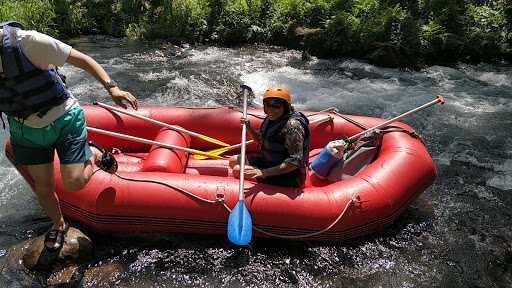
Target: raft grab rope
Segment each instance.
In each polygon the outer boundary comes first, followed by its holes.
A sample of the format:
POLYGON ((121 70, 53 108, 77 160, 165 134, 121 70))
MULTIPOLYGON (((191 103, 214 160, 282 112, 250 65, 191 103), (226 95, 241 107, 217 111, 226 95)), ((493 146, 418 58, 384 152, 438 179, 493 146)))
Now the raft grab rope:
MULTIPOLYGON (((263 234, 274 237, 278 238, 287 239, 298 239, 312 237, 324 233, 329 230, 341 220, 345 215, 349 208, 355 204, 360 202, 359 196, 353 195, 351 199, 347 203, 344 208, 334 221, 325 228, 321 230, 305 234, 297 235, 282 235, 265 231, 265 230, 253 226, 253 229, 263 234)), ((201 201, 212 204, 218 204, 222 205, 229 212, 227 213, 231 212, 231 208, 228 207, 224 200, 224 195, 219 193, 214 200, 207 199, 199 196, 185 189, 166 183, 154 180, 140 179, 122 176, 116 172, 114 175, 121 179, 129 181, 138 182, 151 183, 164 186, 171 189, 178 191, 184 194, 201 201)), ((94 172, 96 172, 101 169, 99 169, 94 172)))

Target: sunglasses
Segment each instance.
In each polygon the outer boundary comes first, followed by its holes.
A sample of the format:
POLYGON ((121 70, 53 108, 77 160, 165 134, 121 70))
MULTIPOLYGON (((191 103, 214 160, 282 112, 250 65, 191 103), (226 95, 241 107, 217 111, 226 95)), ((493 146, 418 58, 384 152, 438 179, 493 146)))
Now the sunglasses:
POLYGON ((281 103, 278 101, 266 101, 262 104, 264 104, 264 107, 268 108, 279 109, 283 107, 282 103, 281 103))

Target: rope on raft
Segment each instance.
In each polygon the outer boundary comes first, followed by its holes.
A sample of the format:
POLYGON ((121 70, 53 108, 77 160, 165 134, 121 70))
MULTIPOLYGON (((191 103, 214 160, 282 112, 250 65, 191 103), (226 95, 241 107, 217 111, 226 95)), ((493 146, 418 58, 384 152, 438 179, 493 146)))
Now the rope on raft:
MULTIPOLYGON (((344 208, 335 220, 329 225, 325 228, 321 230, 305 234, 295 235, 282 235, 269 232, 259 228, 253 226, 254 230, 266 235, 278 238, 289 239, 298 239, 310 237, 318 235, 323 233, 329 230, 341 220, 351 206, 359 202, 358 197, 354 195, 347 203, 344 208)), ((225 209, 229 212, 231 212, 231 208, 229 208, 225 202, 223 197, 218 197, 214 200, 207 199, 199 196, 185 189, 166 183, 158 181, 132 178, 119 175, 118 173, 114 173, 117 177, 124 180, 138 182, 151 183, 165 186, 166 187, 180 192, 198 200, 201 201, 212 204, 219 204, 223 205, 225 209)), ((96 172, 101 169, 99 169, 94 172, 96 172)))

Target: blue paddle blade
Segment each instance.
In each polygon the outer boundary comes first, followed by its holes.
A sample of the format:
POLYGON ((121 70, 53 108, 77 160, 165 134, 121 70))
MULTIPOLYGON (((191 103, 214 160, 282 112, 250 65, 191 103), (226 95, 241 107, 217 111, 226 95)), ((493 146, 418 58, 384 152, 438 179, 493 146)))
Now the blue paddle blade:
POLYGON ((233 243, 237 245, 247 245, 251 241, 252 235, 252 220, 248 210, 245 206, 243 199, 239 201, 235 207, 231 212, 228 219, 228 239, 233 243))

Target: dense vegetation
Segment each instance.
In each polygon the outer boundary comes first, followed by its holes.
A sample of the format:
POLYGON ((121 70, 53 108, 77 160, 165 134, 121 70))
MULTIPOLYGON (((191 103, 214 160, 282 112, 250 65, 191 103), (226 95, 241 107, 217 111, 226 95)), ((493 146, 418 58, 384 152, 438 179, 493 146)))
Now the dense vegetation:
POLYGON ((470 62, 511 60, 512 51, 512 0, 287 0, 15 0, 0 0, 0 20, 15 19, 24 23, 30 28, 58 37, 70 37, 82 34, 100 33, 128 37, 132 39, 162 39, 230 45, 259 42, 304 49, 312 54, 324 57, 341 57, 345 56, 366 58, 380 65, 397 67, 419 67, 423 64, 447 64, 459 61, 470 62))

